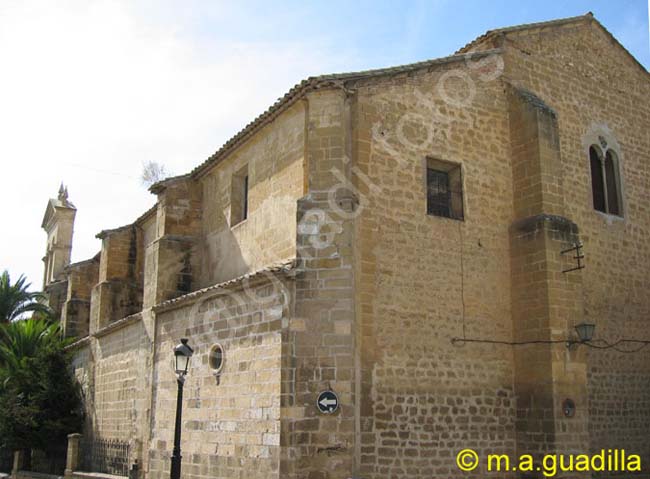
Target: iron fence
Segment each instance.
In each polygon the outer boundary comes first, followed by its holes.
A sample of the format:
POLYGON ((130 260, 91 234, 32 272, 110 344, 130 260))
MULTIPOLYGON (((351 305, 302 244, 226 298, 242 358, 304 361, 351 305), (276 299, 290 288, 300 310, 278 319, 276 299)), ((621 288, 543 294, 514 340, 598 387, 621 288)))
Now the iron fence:
POLYGON ((37 449, 32 449, 29 453, 29 458, 25 458, 25 462, 23 465, 23 469, 28 471, 52 475, 56 475, 60 476, 64 474, 66 459, 66 447, 56 447, 47 452, 37 449))
POLYGON ((81 445, 82 453, 82 467, 84 471, 123 476, 128 476, 129 470, 129 454, 130 450, 129 443, 114 439, 95 438, 91 440, 83 440, 81 445))
POLYGON ((5 473, 11 473, 13 465, 13 457, 14 455, 12 450, 5 447, 0 447, 0 472, 5 473))

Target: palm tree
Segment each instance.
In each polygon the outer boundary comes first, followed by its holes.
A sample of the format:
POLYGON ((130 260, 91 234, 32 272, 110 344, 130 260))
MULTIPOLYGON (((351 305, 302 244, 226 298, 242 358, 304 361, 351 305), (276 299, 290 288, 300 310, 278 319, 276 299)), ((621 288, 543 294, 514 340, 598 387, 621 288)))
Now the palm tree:
POLYGON ((47 317, 51 315, 51 311, 49 307, 41 302, 46 297, 41 293, 28 291, 31 284, 25 284, 26 279, 22 274, 14 284, 11 284, 10 275, 6 269, 0 277, 0 323, 7 323, 16 319, 27 312, 42 313, 47 317))
MULTIPOLYGON (((49 463, 50 472, 55 472, 58 457, 63 453, 62 446, 68 433, 79 431, 82 427, 81 390, 70 369, 71 353, 64 348, 75 340, 63 337, 58 323, 52 323, 42 319, 15 320, 0 325, 0 447, 12 450, 28 450, 33 448, 43 451, 49 463)), ((28 461, 31 454, 25 454, 28 461)))
POLYGON ((8 322, 0 327, 0 376, 20 370, 25 366, 25 362, 36 357, 40 352, 59 349, 71 343, 74 339, 63 339, 58 323, 51 323, 45 320, 33 319, 8 322))

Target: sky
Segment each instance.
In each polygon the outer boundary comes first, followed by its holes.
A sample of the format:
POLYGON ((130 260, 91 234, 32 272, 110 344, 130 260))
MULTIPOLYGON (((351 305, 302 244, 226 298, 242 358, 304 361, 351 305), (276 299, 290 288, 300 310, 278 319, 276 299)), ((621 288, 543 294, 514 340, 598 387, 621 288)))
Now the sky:
POLYGON ((156 201, 139 180, 144 161, 157 161, 173 174, 186 173, 205 159, 300 80, 313 75, 386 67, 448 55, 489 29, 591 13, 646 67, 650 68, 648 0, 545 0, 537 0, 321 1, 188 1, 0 0, 0 190, 4 199, 0 207, 0 271, 8 269, 13 279, 25 273, 34 290, 41 289, 46 236, 40 226, 48 199, 56 196, 60 182, 64 182, 77 209, 72 260, 79 261, 93 256, 101 247, 97 232, 130 223, 156 201))

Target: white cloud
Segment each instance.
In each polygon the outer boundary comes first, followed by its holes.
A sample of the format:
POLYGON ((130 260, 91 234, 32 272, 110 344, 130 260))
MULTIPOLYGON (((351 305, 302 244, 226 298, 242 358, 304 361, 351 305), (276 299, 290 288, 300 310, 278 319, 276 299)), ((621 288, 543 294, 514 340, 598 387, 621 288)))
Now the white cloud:
POLYGON ((318 39, 300 44, 263 41, 241 42, 211 34, 195 35, 192 29, 200 13, 195 11, 152 10, 158 2, 136 11, 129 2, 61 2, 11 2, 0 5, 0 187, 3 194, 0 245, 0 268, 8 268, 14 276, 24 272, 35 287, 40 289, 45 236, 39 225, 48 199, 56 195, 59 183, 63 179, 78 210, 74 239, 73 262, 92 256, 101 246, 94 236, 99 230, 129 223, 153 203, 155 198, 138 184, 142 161, 157 160, 177 174, 189 171, 299 80, 311 74, 340 70, 344 65, 356 62, 318 39))

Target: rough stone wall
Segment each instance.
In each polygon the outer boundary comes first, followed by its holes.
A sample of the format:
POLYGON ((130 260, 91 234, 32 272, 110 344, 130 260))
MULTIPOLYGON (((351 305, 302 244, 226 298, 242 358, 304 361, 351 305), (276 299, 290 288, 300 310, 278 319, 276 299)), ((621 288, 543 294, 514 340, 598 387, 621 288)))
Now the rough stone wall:
MULTIPOLYGON (((157 189, 158 203, 154 212, 126 227, 101 232, 103 246, 96 279, 89 282, 92 287, 90 313, 92 325, 87 346, 78 352, 76 362, 88 365, 83 373, 88 379, 85 388, 89 413, 86 435, 130 441, 133 459, 138 459, 143 470, 168 475, 169 450, 157 450, 173 444, 165 435, 168 431, 167 415, 174 413, 174 406, 157 417, 150 408, 161 411, 157 368, 152 365, 154 351, 163 346, 152 341, 161 322, 150 309, 154 305, 198 289, 204 249, 200 238, 204 184, 183 176, 166 182, 163 188, 157 189), (132 305, 144 310, 136 317, 124 318, 135 311, 132 305)), ((258 467, 262 478, 279 471, 279 399, 282 308, 278 313, 277 304, 259 306, 258 290, 250 299, 247 291, 237 299, 251 314, 244 314, 232 305, 216 313, 217 317, 242 314, 239 330, 231 320, 218 322, 219 330, 198 347, 209 347, 217 338, 233 342, 231 382, 227 381, 216 393, 228 392, 230 399, 218 405, 225 410, 215 416, 211 426, 204 426, 202 419, 211 409, 199 406, 204 399, 201 388, 195 390, 193 403, 186 408, 186 416, 196 417, 185 424, 194 432, 189 434, 194 440, 204 431, 209 440, 210 450, 197 441, 196 455, 185 456, 191 461, 202 461, 200 467, 217 467, 223 477, 230 477, 238 471, 258 467), (229 420, 222 431, 214 425, 223 420, 229 420), (248 462, 237 465, 240 456, 248 462), (248 401, 248 411, 242 410, 248 401)), ((237 238, 238 248, 263 251, 262 257, 246 257, 251 262, 244 270, 223 268, 211 272, 210 285, 219 277, 229 281, 234 276, 295 255, 295 200, 303 191, 302 155, 304 120, 300 106, 277 120, 234 155, 235 161, 249 161, 251 180, 250 215, 237 238)), ((210 174, 223 179, 226 196, 222 204, 228 207, 232 161, 228 158, 210 174)), ((216 381, 205 364, 208 352, 202 351, 206 372, 200 381, 216 381)), ((235 257, 230 249, 219 250, 226 262, 235 257)), ((195 462, 188 465, 193 474, 199 474, 195 462)), ((208 209, 216 206, 206 202, 208 209)))
MULTIPOLYGON (((145 286, 143 317, 90 340, 78 353, 75 366, 94 404, 93 429, 107 437, 143 440, 144 472, 156 478, 169 474, 177 384, 172 370, 172 349, 181 337, 188 337, 196 351, 185 389, 183 432, 183 477, 281 477, 291 479, 403 478, 449 476, 456 474, 455 453, 471 447, 482 457, 489 453, 560 452, 621 448, 650 457, 645 436, 650 424, 648 351, 633 354, 587 349, 567 350, 563 344, 520 347, 451 342, 453 338, 509 340, 563 339, 580 319, 596 323, 596 339, 647 338, 650 247, 648 243, 650 80, 600 28, 585 23, 524 34, 512 33, 497 40, 505 54, 443 63, 430 70, 358 81, 310 93, 196 181, 187 177, 171 181, 160 194, 156 217, 137 232, 145 286), (192 290, 253 271, 285 257, 300 257, 295 287, 282 283, 296 302, 288 305, 275 283, 248 285, 242 296, 230 294, 160 310, 156 321, 150 307, 182 294, 188 254, 192 290), (621 163, 624 218, 597 213, 592 206, 587 148, 601 136, 617 148, 621 163), (458 163, 462 172, 464 220, 426 215, 426 166, 429 159, 458 163), (238 225, 230 225, 232 175, 247 164, 249 177, 249 218, 238 225), (558 256, 561 245, 579 239, 585 243, 587 269, 563 276, 567 260, 558 256), (317 392, 331 388, 339 394, 342 409, 329 417, 316 412, 317 392), (209 369, 209 349, 217 341, 226 348, 225 369, 217 379, 209 369), (576 419, 562 418, 561 401, 570 395, 578 404, 576 419), (534 108, 512 95, 529 91, 534 108)), ((96 298, 92 299, 97 317, 112 317, 96 298)), ((104 282, 109 284, 109 262, 102 261, 104 282)), ((467 477, 484 477, 484 466, 467 477)))
POLYGON ((156 221, 158 237, 166 235, 177 236, 182 236, 193 235, 200 230, 201 214, 200 215, 201 195, 201 191, 197 184, 191 179, 182 177, 178 179, 170 181, 166 186, 158 198, 158 205, 156 211, 157 217, 156 221))
POLYGON ((60 320, 62 311, 66 301, 68 285, 66 280, 59 280, 61 281, 52 282, 44 288, 44 292, 47 296, 48 304, 54 313, 54 317, 56 320, 60 320))
POLYGON ((107 232, 101 235, 102 245, 99 274, 99 282, 115 279, 131 278, 135 276, 135 270, 132 251, 135 245, 137 249, 137 244, 133 237, 135 233, 135 228, 131 226, 127 226, 119 229, 107 232))
POLYGON ((82 338, 87 336, 89 332, 90 312, 90 304, 93 286, 98 282, 99 261, 94 259, 69 266, 67 271, 68 285, 66 300, 62 314, 63 328, 63 332, 66 337, 75 337, 82 338))
POLYGON ((75 348, 72 354, 72 367, 75 376, 80 385, 82 393, 84 410, 86 415, 86 421, 84 427, 84 431, 78 431, 85 434, 91 430, 93 405, 93 401, 94 397, 93 392, 94 376, 93 369, 92 350, 88 341, 86 343, 75 348))
POLYGON ((292 285, 270 277, 260 283, 249 283, 242 289, 213 292, 205 295, 196 302, 173 310, 159 313, 157 320, 153 381, 155 388, 153 395, 148 478, 168 477, 173 441, 177 384, 173 368, 173 348, 183 336, 189 338, 194 352, 184 389, 182 452, 182 477, 187 478, 211 477, 218 478, 244 477, 259 478, 279 477, 280 439, 280 369, 282 346, 282 329, 288 325, 292 285), (225 352, 224 366, 218 377, 214 375, 209 363, 210 349, 217 343, 221 344, 225 352))
POLYGON ((351 102, 340 88, 312 93, 308 96, 307 139, 306 146, 308 195, 298 201, 296 241, 299 259, 299 272, 296 279, 296 300, 295 315, 291 320, 283 354, 282 401, 282 455, 281 477, 289 479, 308 478, 313 479, 350 478, 359 467, 356 463, 358 426, 357 421, 358 392, 355 388, 355 329, 353 255, 353 222, 349 216, 356 207, 356 200, 345 187, 349 166, 352 125, 351 102), (316 403, 319 393, 330 389, 339 396, 340 409, 330 415, 319 412, 316 403))
POLYGON ((148 356, 151 350, 151 342, 145 331, 143 321, 138 318, 133 323, 107 334, 98 337, 92 343, 94 373, 93 388, 92 432, 94 436, 131 442, 136 450, 138 446, 133 440, 142 440, 143 434, 142 425, 147 413, 148 405, 146 401, 148 356))
POLYGON ((177 297, 199 288, 198 279, 202 262, 201 249, 198 245, 198 239, 201 226, 201 204, 202 198, 200 186, 193 179, 182 177, 168 182, 162 191, 155 191, 158 195, 155 224, 152 219, 144 223, 142 230, 144 243, 144 285, 143 308, 147 309, 158 303, 177 297))
POLYGON ((564 417, 562 402, 566 397, 582 404, 586 403, 586 378, 585 355, 577 348, 567 349, 566 341, 576 325, 583 322, 582 271, 562 272, 576 266, 574 254, 563 256, 561 252, 580 242, 579 227, 565 217, 564 185, 568 184, 562 173, 557 114, 538 97, 527 91, 510 87, 508 91, 515 216, 511 227, 512 315, 514 338, 518 341, 558 341, 552 344, 526 345, 515 349, 515 390, 517 394, 517 444, 519 453, 579 453, 588 449, 587 411, 583 409, 571 418, 564 417))
POLYGON ((358 126, 354 179, 361 196, 356 242, 359 253, 356 265, 359 288, 356 298, 361 324, 362 397, 361 414, 361 478, 403 478, 448 476, 456 474, 455 455, 461 448, 474 448, 480 456, 497 451, 506 455, 515 453, 513 354, 510 348, 476 344, 452 345, 453 337, 512 339, 509 242, 509 231, 513 210, 507 103, 500 83, 486 79, 462 61, 444 65, 434 71, 399 76, 382 81, 358 85, 358 126), (458 164, 462 170, 464 221, 427 215, 426 172, 427 157, 458 164))
POLYGON ((83 262, 74 264, 69 266, 68 279, 68 285, 67 300, 78 299, 90 300, 92 288, 98 281, 98 273, 99 261, 95 259, 91 259, 83 262))
POLYGON ((147 218, 143 220, 140 226, 142 233, 142 246, 145 251, 147 247, 157 236, 157 209, 158 205, 156 205, 156 214, 152 214, 147 218))
POLYGON ((218 283, 263 268, 269 264, 295 256, 296 212, 296 202, 304 193, 304 105, 298 102, 267 125, 200 179, 203 195, 203 210, 202 237, 204 253, 199 287, 218 283), (247 219, 235 225, 231 224, 231 210, 232 176, 247 165, 249 194, 247 219))
MULTIPOLYGON (((516 85, 533 91, 557 112, 559 128, 566 216, 578 225, 584 246, 586 267, 581 273, 585 320, 596 324, 595 338, 613 342, 622 338, 647 339, 647 319, 650 313, 647 291, 650 286, 650 247, 647 240, 650 233, 650 220, 647 209, 650 180, 649 158, 650 146, 650 76, 608 35, 590 20, 561 28, 541 29, 528 35, 509 35, 506 42, 506 68, 504 79, 516 85), (620 218, 598 212, 592 206, 590 170, 588 148, 599 141, 599 135, 616 148, 620 161, 624 216, 620 218)), ((577 402, 578 412, 588 412, 591 451, 616 448, 641 453, 644 463, 650 461, 647 432, 650 427, 650 351, 646 349, 634 354, 625 354, 610 350, 586 349, 589 403, 577 402)))
POLYGON ((91 296, 90 317, 90 333, 98 331, 110 323, 141 311, 143 303, 144 274, 143 276, 144 261, 141 230, 134 225, 130 225, 119 229, 101 233, 102 247, 100 258, 98 283, 94 285, 91 296))

